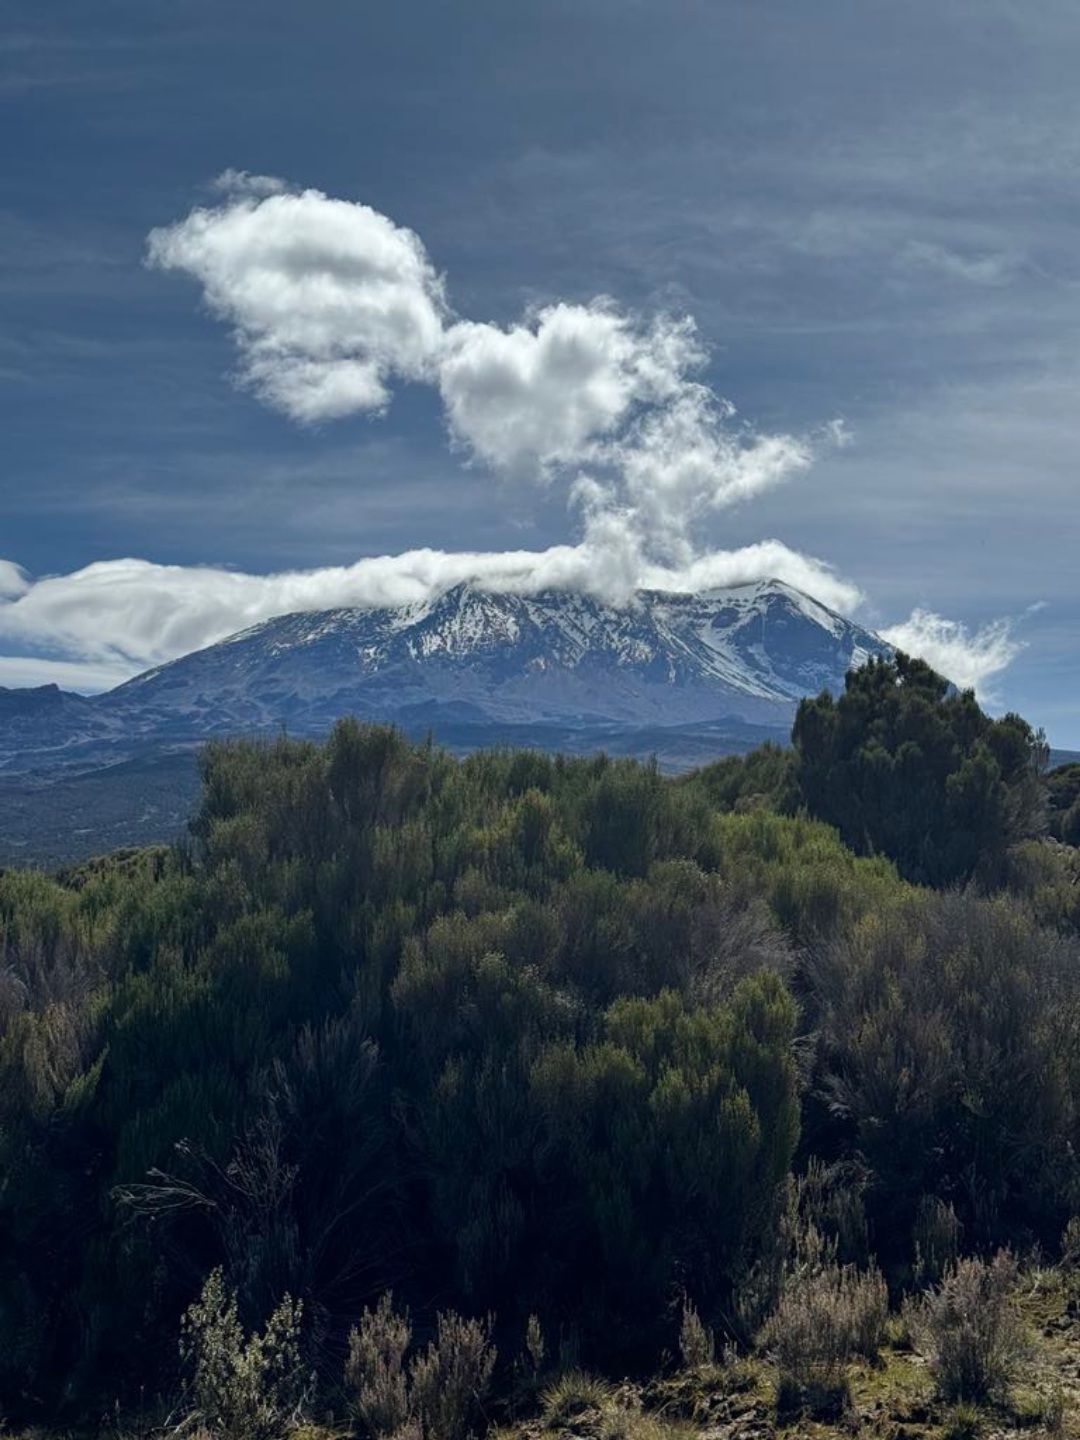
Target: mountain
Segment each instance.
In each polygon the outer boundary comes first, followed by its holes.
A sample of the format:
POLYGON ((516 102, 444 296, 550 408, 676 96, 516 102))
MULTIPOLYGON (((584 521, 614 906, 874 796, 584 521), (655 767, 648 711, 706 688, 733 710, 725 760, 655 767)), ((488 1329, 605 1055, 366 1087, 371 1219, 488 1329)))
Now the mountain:
POLYGON ((786 735, 798 700, 823 688, 839 689, 847 669, 888 648, 879 638, 788 585, 774 580, 691 595, 642 590, 621 608, 577 593, 495 594, 464 584, 422 603, 383 609, 350 608, 280 616, 141 675, 103 695, 83 698, 46 686, 31 690, 0 690, 0 800, 4 800, 9 833, 0 838, 0 855, 40 853, 46 832, 50 859, 70 848, 69 833, 77 829, 90 849, 101 827, 94 816, 109 813, 108 842, 174 832, 196 787, 189 752, 206 737, 259 733, 323 734, 341 714, 394 722, 413 734, 429 732, 458 751, 493 744, 513 744, 578 753, 594 750, 656 756, 669 768, 680 768, 786 735))
POLYGON ((344 710, 380 718, 412 717, 432 707, 451 707, 455 717, 474 721, 651 724, 677 724, 729 716, 760 723, 783 723, 800 696, 842 683, 845 669, 884 646, 874 636, 788 586, 773 582, 696 595, 641 592, 623 609, 580 594, 548 592, 532 595, 495 594, 462 584, 431 601, 395 609, 345 609, 280 617, 137 678, 112 693, 110 708, 151 718, 157 727, 192 722, 210 732, 288 724, 291 730, 319 730, 344 710))
POLYGON ((887 647, 875 636, 789 586, 771 581, 693 595, 642 591, 623 608, 575 593, 495 594, 462 584, 431 600, 398 608, 334 610, 278 617, 144 674, 99 697, 68 696, 54 688, 0 692, 0 766, 8 770, 72 769, 146 741, 173 742, 286 727, 293 734, 320 734, 343 712, 415 726, 431 722, 474 726, 675 727, 726 720, 785 727, 800 696, 842 686, 845 670, 887 647))

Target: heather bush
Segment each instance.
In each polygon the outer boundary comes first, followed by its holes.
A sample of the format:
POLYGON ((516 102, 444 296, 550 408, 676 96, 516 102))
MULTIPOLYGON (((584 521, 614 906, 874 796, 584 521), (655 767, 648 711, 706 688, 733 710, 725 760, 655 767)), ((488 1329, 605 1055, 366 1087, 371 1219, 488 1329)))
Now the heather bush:
POLYGON ((949 1268, 939 1286, 927 1293, 912 1315, 913 1339, 926 1356, 942 1397, 950 1401, 980 1402, 1003 1399, 1028 1350, 1023 1326, 1016 1307, 1017 1265, 1011 1256, 1001 1250, 990 1262, 975 1258, 962 1259, 949 1268))
POLYGON ((695 1306, 687 1299, 683 1303, 679 1337, 679 1350, 683 1365, 687 1369, 702 1369, 712 1364, 715 1357, 715 1342, 712 1332, 704 1325, 695 1306))
POLYGON ((188 1373, 188 1389, 192 1420, 223 1440, 275 1440, 289 1422, 299 1418, 310 1378, 304 1374, 300 1345, 302 1304, 286 1296, 269 1318, 263 1331, 246 1334, 238 1315, 236 1292, 226 1286, 221 1269, 214 1269, 206 1279, 199 1298, 188 1308, 182 1323, 180 1352, 188 1373))
POLYGON ((478 1415, 491 1381, 497 1353, 491 1342, 492 1320, 465 1319, 449 1311, 438 1315, 436 1337, 429 1344, 425 1352, 412 1361, 409 1374, 409 1403, 411 1412, 420 1422, 427 1440, 462 1440, 469 1432, 471 1423, 478 1415))
POLYGON ((773 1316, 767 1323, 760 1340, 777 1365, 780 1393, 792 1398, 798 1396, 813 1403, 814 1397, 827 1395, 841 1384, 845 1365, 857 1354, 873 1360, 881 1343, 888 1314, 888 1297, 884 1279, 875 1268, 862 1272, 855 1267, 828 1264, 819 1269, 795 1274, 789 1278, 773 1316))
POLYGON ((408 1315, 395 1311, 392 1294, 387 1292, 381 1298, 374 1310, 366 1309, 350 1333, 345 1378, 357 1416, 373 1436, 391 1435, 406 1423, 409 1412, 405 1359, 412 1333, 408 1315))
POLYGON ((374 1310, 366 1309, 350 1334, 345 1379, 356 1414, 370 1435, 379 1437, 409 1433, 431 1440, 463 1440, 479 1412, 494 1371, 496 1351, 490 1341, 493 1319, 469 1320, 450 1312, 439 1313, 435 1338, 406 1365, 412 1331, 408 1316, 395 1310, 392 1294, 384 1295, 374 1310))
POLYGON ((916 1283, 921 1286, 938 1282, 957 1258, 961 1228, 952 1205, 946 1204, 935 1196, 923 1196, 917 1209, 912 1234, 914 1260, 913 1271, 916 1283))

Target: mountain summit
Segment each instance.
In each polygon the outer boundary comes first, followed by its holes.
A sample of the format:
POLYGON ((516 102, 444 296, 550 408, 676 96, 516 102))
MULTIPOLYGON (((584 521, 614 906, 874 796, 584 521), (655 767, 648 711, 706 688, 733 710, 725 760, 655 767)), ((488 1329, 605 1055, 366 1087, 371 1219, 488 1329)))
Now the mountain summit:
POLYGON ((773 580, 695 594, 641 591, 621 608, 576 592, 496 593, 463 583, 425 602, 394 608, 349 608, 282 615, 139 676, 103 695, 84 698, 50 690, 5 692, 0 699, 0 769, 10 773, 81 769, 127 757, 151 744, 187 744, 212 736, 286 729, 295 734, 320 734, 345 712, 435 733, 471 746, 540 727, 572 735, 574 749, 607 744, 615 731, 661 732, 657 752, 664 756, 663 731, 727 722, 786 729, 799 697, 842 686, 845 670, 888 648, 879 638, 792 587, 773 580))
POLYGON ((674 725, 725 718, 784 725, 800 696, 842 686, 846 669, 887 648, 877 637, 782 582, 770 581, 692 595, 641 590, 622 608, 579 593, 549 591, 530 595, 494 593, 464 583, 425 603, 386 609, 343 609, 281 616, 129 681, 104 699, 111 712, 156 729, 189 722, 205 734, 286 725, 292 732, 320 731, 345 711, 375 719, 417 719, 423 711, 503 724, 674 725))

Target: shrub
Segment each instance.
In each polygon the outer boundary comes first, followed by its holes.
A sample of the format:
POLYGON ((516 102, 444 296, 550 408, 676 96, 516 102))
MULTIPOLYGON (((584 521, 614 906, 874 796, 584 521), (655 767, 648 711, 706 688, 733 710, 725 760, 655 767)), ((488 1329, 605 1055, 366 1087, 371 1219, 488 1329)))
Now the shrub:
POLYGON ((301 1411, 307 1386, 299 1352, 302 1303, 286 1296, 269 1318, 263 1331, 246 1335, 238 1315, 236 1292, 226 1286, 220 1267, 208 1275, 198 1300, 189 1307, 182 1322, 180 1349, 182 1360, 189 1370, 189 1391, 193 1410, 192 1419, 226 1440, 273 1440, 301 1411))
POLYGON ((968 1402, 960 1402, 951 1408, 944 1420, 942 1430, 942 1440, 978 1440, 983 1428, 983 1417, 978 1407, 968 1402))
POLYGON ((947 1205, 935 1196, 923 1196, 919 1203, 913 1227, 914 1274, 917 1285, 925 1285, 938 1282, 957 1258, 961 1227, 951 1204, 947 1205))
POLYGON ((409 1374, 409 1404, 412 1414, 420 1421, 427 1440, 462 1440, 490 1384, 496 1360, 496 1351, 490 1340, 493 1322, 491 1316, 484 1320, 464 1319, 451 1311, 438 1315, 436 1336, 424 1353, 413 1360, 409 1374))
POLYGON ((372 1436, 408 1435, 429 1440, 463 1440, 490 1383, 497 1353, 490 1341, 493 1320, 467 1320, 450 1311, 438 1315, 436 1337, 406 1367, 406 1355, 413 1335, 408 1315, 395 1310, 392 1294, 386 1293, 373 1311, 366 1309, 350 1333, 345 1378, 357 1414, 372 1436))
POLYGON ((703 1323, 695 1306, 687 1298, 683 1304, 679 1338, 679 1348, 684 1367, 691 1370, 705 1368, 713 1363, 715 1355, 715 1345, 712 1333, 703 1323))
POLYGON ((766 1325, 761 1339, 774 1358, 779 1372, 779 1394, 813 1403, 832 1392, 842 1383, 844 1365, 856 1354, 873 1360, 881 1343, 888 1314, 888 1297, 884 1280, 876 1267, 862 1273, 855 1267, 830 1264, 816 1271, 795 1275, 788 1280, 776 1310, 766 1325))
POLYGON ((346 1384, 354 1393, 353 1403, 358 1417, 373 1435, 391 1435, 406 1423, 409 1408, 404 1360, 412 1336, 408 1315, 395 1312, 392 1293, 383 1295, 374 1311, 365 1309, 357 1325, 351 1330, 345 1373, 346 1384))
POLYGON ((1002 1250, 989 1262, 974 1258, 962 1259, 949 1268, 940 1286, 927 1294, 913 1315, 914 1341, 927 1357, 942 1397, 950 1401, 980 1402, 1003 1398, 1028 1349, 1015 1301, 1017 1270, 1015 1259, 1002 1250))
POLYGON ((528 1356, 533 1375, 538 1375, 543 1367, 546 1351, 546 1344, 538 1315, 530 1314, 526 1322, 525 1341, 525 1349, 528 1356))

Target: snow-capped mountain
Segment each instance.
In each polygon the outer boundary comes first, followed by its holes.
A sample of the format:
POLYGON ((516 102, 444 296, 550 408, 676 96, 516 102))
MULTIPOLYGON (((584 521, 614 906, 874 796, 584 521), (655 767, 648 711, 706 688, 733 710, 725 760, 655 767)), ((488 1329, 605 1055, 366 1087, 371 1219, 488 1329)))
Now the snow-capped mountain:
POLYGON ((130 681, 110 696, 112 707, 153 714, 163 725, 183 716, 212 731, 286 723, 293 729, 318 729, 343 711, 387 719, 430 707, 452 706, 458 715, 504 722, 677 724, 726 716, 782 724, 800 696, 842 684, 846 669, 885 647, 874 636, 785 584, 773 581, 695 595, 643 592, 619 609, 579 593, 495 594, 463 584, 423 604, 391 609, 346 609, 282 616, 130 681))
POLYGON ((105 695, 86 699, 48 690, 0 695, 0 767, 9 771, 93 763, 126 756, 134 743, 191 741, 208 736, 282 728, 296 734, 321 733, 342 713, 398 722, 410 728, 485 727, 555 726, 579 731, 676 727, 727 720, 786 728, 800 696, 842 686, 845 670, 888 647, 871 633, 782 582, 768 581, 693 595, 644 591, 620 608, 578 593, 496 594, 463 584, 421 604, 385 609, 345 609, 281 616, 137 677, 105 695))

